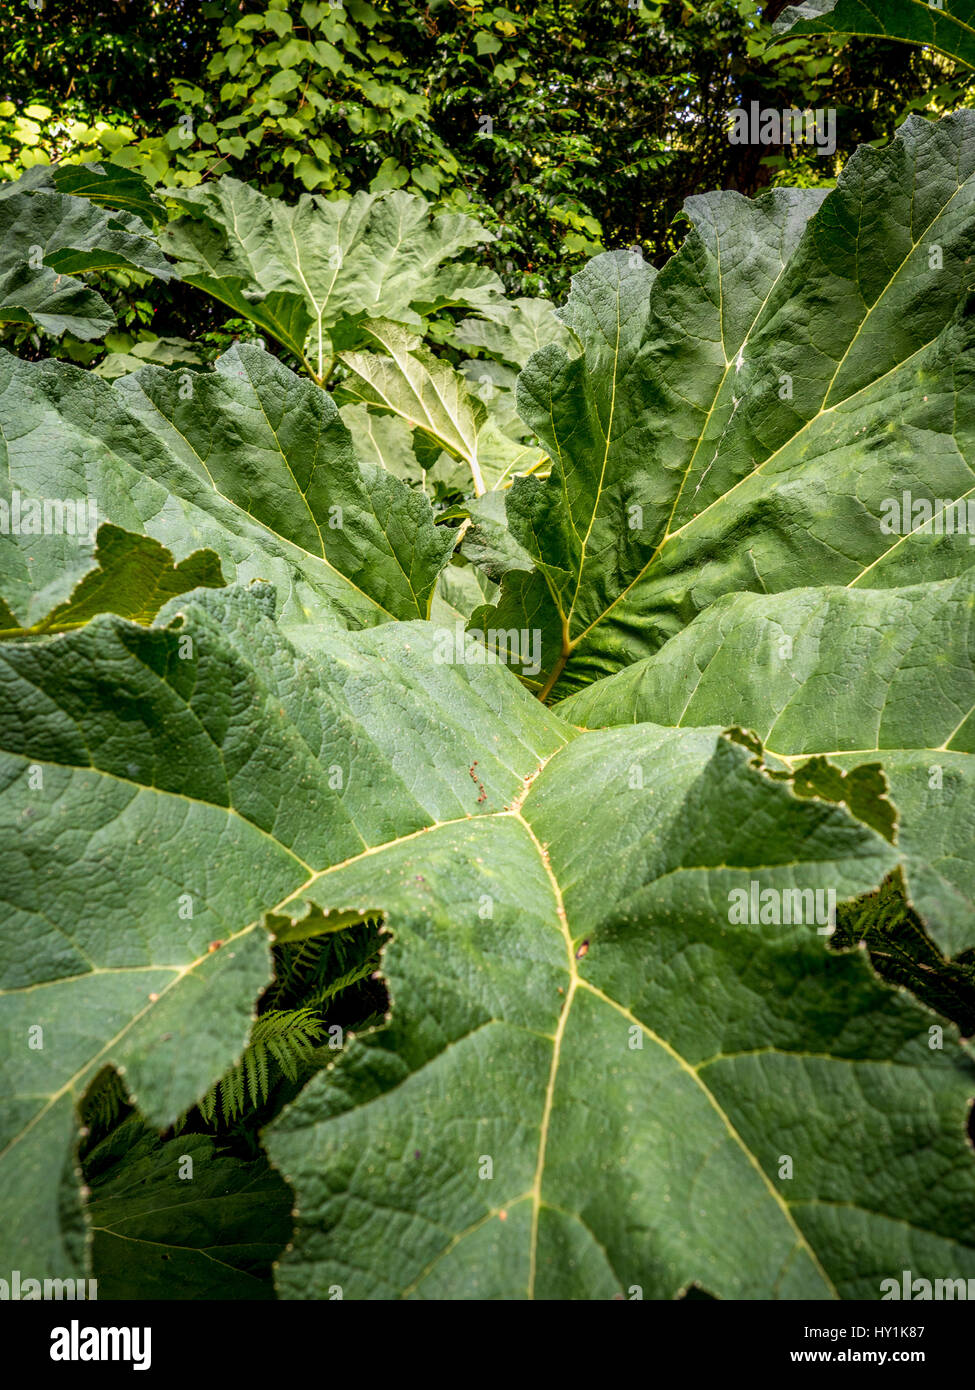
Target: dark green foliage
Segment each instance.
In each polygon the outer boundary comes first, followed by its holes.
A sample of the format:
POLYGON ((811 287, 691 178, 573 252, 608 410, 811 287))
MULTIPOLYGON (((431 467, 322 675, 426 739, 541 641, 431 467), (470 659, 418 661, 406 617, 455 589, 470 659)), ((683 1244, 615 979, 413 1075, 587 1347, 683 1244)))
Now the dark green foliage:
POLYGON ((906 897, 902 877, 899 871, 884 882, 877 891, 837 909, 837 929, 830 943, 838 949, 864 944, 879 975, 891 983, 905 987, 931 1008, 955 1022, 964 1037, 975 1035, 975 952, 969 950, 953 960, 946 960, 932 943, 906 897))

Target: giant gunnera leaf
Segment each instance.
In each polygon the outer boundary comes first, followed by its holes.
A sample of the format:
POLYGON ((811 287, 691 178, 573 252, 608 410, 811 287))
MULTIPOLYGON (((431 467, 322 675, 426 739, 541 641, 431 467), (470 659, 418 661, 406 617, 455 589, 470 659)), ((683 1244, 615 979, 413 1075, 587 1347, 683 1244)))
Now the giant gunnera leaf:
POLYGON ((575 724, 594 728, 652 721, 672 728, 730 723, 757 731, 768 752, 796 768, 819 754, 845 770, 881 763, 901 818, 897 837, 911 899, 935 940, 949 954, 975 948, 975 656, 975 570, 959 578, 882 591, 826 587, 773 595, 737 594, 719 600, 654 655, 562 702, 558 713, 575 724))
POLYGON ((155 239, 148 234, 142 202, 137 202, 138 212, 120 210, 107 204, 145 196, 144 181, 107 175, 98 165, 91 172, 73 171, 72 177, 55 182, 55 176, 29 174, 19 181, 0 185, 0 323, 32 324, 57 337, 68 331, 84 341, 101 337, 115 325, 115 314, 101 295, 75 276, 89 271, 132 270, 144 272, 164 281, 175 275, 155 239), (61 187, 94 194, 96 199, 57 190, 61 187))
POLYGON ((931 47, 969 67, 975 67, 975 3, 971 0, 805 0, 800 4, 787 6, 775 24, 777 34, 791 38, 801 35, 854 35, 887 38, 931 47))
MULTIPOLYGON (((382 963, 392 1005, 386 1027, 346 1041, 346 1048, 270 1129, 270 1157, 296 1190, 296 1229, 277 1276, 284 1296, 546 1297, 673 1296, 693 1282, 722 1297, 877 1296, 878 1270, 974 1273, 975 1166, 964 1127, 975 1072, 950 1028, 873 976, 864 954, 827 952, 828 894, 841 902, 875 888, 898 861, 889 841, 837 802, 805 795, 766 768, 753 742, 719 728, 668 729, 652 724, 581 734, 537 702, 480 648, 449 648, 459 634, 422 622, 319 634, 305 651, 292 647, 273 621, 271 591, 260 585, 178 597, 149 629, 106 614, 75 632, 0 647, 3 978, 0 999, 7 1056, 0 1145, 3 1260, 62 1274, 78 1244, 70 1201, 75 1102, 97 1070, 111 1064, 150 1123, 167 1125, 204 1093, 245 1045, 256 995, 268 977, 268 936, 306 938, 352 917, 381 913, 389 935, 382 963), (731 905, 756 892, 796 908, 789 920, 742 926, 731 905)), ((170 1228, 150 1208, 152 1239, 165 1249, 187 1244, 178 1194, 170 1228)))
POLYGON ((200 1299, 266 1300, 274 1297, 270 1265, 290 1238, 291 1193, 262 1156, 247 1161, 221 1150, 207 1135, 187 1134, 163 1141, 133 1115, 85 1154, 85 1171, 89 1194, 86 1207, 91 1231, 91 1267, 100 1299, 200 1299))
POLYGON ((224 582, 219 562, 212 551, 197 551, 175 565, 171 553, 156 541, 107 524, 99 528, 94 558, 97 566, 87 573, 71 595, 28 629, 19 626, 4 601, 0 597, 0 641, 69 630, 82 626, 99 613, 111 612, 148 624, 171 598, 200 587, 222 587, 224 582))
POLYGON ((752 202, 731 191, 689 199, 691 229, 682 248, 658 274, 633 251, 598 256, 576 278, 561 316, 584 346, 581 358, 548 344, 532 357, 519 380, 519 409, 552 460, 549 479, 516 478, 506 501, 509 526, 534 566, 507 574, 497 609, 473 614, 474 628, 536 628, 545 648, 535 687, 543 697, 567 695, 653 651, 728 591, 774 592, 825 582, 880 590, 960 574, 975 562, 968 535, 944 535, 922 526, 891 534, 885 503, 906 493, 929 505, 967 500, 973 489, 972 373, 975 366, 975 325, 969 293, 975 271, 975 112, 960 111, 935 124, 911 117, 886 149, 859 148, 833 190, 776 189, 752 202))
POLYGON ((25 170, 17 181, 3 186, 0 197, 9 196, 11 192, 41 189, 87 199, 105 208, 117 209, 134 214, 151 230, 159 219, 165 216, 164 210, 154 197, 146 180, 137 172, 114 163, 84 162, 61 162, 54 165, 36 164, 25 170))
POLYGON ((201 288, 264 329, 300 358, 320 380, 335 350, 356 347, 363 343, 362 324, 369 319, 389 319, 420 326, 420 314, 446 305, 487 307, 501 298, 503 287, 494 273, 453 260, 463 250, 493 238, 477 221, 460 214, 432 214, 427 200, 401 191, 329 199, 304 194, 294 206, 271 198, 228 176, 190 189, 170 189, 167 194, 186 214, 168 227, 163 242, 187 283, 201 288))
POLYGON ((29 629, 65 600, 94 567, 97 527, 105 521, 129 532, 144 532, 180 561, 202 548, 215 552, 227 581, 263 578, 277 586, 284 621, 295 626, 340 622, 354 627, 427 616, 439 572, 449 558, 453 537, 435 524, 430 502, 377 465, 357 463, 348 431, 330 397, 258 347, 239 344, 218 360, 212 373, 150 367, 113 384, 61 362, 27 363, 0 351, 0 597, 18 626, 29 629))
MULTIPOLYGON (((832 190, 709 195, 690 202, 683 249, 658 273, 634 251, 598 257, 576 278, 557 331, 541 309, 498 314, 468 344, 503 361, 466 364, 463 381, 445 378, 413 336, 424 315, 464 304, 490 318, 497 282, 456 256, 485 235, 404 195, 304 200, 288 209, 229 179, 175 195, 185 214, 170 242, 193 281, 266 326, 323 382, 340 353, 364 463, 334 400, 257 346, 235 346, 209 372, 152 365, 112 383, 61 362, 0 361, 0 1267, 73 1279, 82 1265, 112 1297, 150 1297, 174 1279, 199 1298, 880 1298, 889 1279, 975 1279, 975 1154, 970 1143, 973 1054, 956 1029, 922 1000, 970 1019, 973 749, 975 113, 911 121, 887 150, 861 149, 832 190), (509 393, 492 423, 518 452, 496 461, 470 367, 510 392, 511 367, 534 342, 517 389, 527 437, 511 424, 509 393), (270 1019, 303 1017, 308 1063, 270 1084, 259 1044, 270 1019), (434 524, 444 453, 467 464, 476 492, 434 524), (870 963, 910 935, 925 948, 885 966, 870 963)), ((99 256, 138 252, 154 205, 111 171, 34 177, 0 196, 54 276, 94 267, 99 256), (108 220, 73 248, 49 225, 52 198, 108 220)))

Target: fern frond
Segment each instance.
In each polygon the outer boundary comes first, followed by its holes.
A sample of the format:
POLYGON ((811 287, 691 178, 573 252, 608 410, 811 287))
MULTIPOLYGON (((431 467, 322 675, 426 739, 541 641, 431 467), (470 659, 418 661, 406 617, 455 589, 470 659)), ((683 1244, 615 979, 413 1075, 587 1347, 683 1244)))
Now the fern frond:
POLYGON ((275 998, 280 1000, 283 996, 300 994, 306 990, 316 973, 322 953, 323 942, 321 938, 309 938, 301 942, 275 948, 276 971, 275 998))
POLYGON ((312 1007, 289 1010, 270 1010, 256 1019, 249 1042, 238 1063, 215 1084, 198 1103, 198 1108, 207 1124, 213 1124, 218 1107, 225 1123, 231 1123, 249 1107, 256 1108, 268 1098, 276 1070, 293 1082, 297 1079, 302 1066, 310 1062, 325 1027, 312 1007))
POLYGON ((378 967, 378 952, 370 952, 368 957, 331 982, 325 983, 308 996, 308 1002, 319 1008, 346 989, 372 975, 378 967))
POLYGON ((79 1107, 82 1120, 86 1127, 100 1131, 109 1129, 119 1115, 131 1102, 121 1077, 114 1067, 109 1065, 101 1069, 92 1082, 79 1107))
POLYGON ((379 923, 369 919, 342 931, 309 938, 299 943, 287 943, 274 947, 276 980, 264 1001, 272 1010, 325 1002, 365 977, 377 967, 380 946, 379 923))

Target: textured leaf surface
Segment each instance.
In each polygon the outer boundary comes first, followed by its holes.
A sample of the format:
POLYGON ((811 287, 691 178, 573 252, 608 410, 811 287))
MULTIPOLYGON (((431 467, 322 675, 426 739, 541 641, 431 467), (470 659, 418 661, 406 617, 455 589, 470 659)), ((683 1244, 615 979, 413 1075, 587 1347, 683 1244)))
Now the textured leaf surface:
POLYGON ((269 198, 237 180, 225 177, 189 190, 168 190, 168 195, 189 214, 168 227, 163 245, 178 260, 181 276, 262 325, 291 350, 302 356, 307 338, 311 367, 321 376, 325 362, 335 348, 349 348, 362 341, 360 325, 367 317, 419 324, 415 305, 431 307, 447 302, 482 307, 488 290, 500 298, 501 282, 478 270, 469 281, 444 264, 465 249, 492 238, 471 218, 456 214, 431 215, 427 200, 402 192, 366 194, 332 200, 306 194, 293 206, 269 198))
POLYGON ((737 723, 755 730, 769 752, 795 765, 812 755, 824 754, 845 770, 880 761, 900 815, 899 843, 912 900, 940 946, 950 955, 975 946, 975 681, 975 573, 962 578, 885 591, 821 588, 776 595, 728 595, 654 655, 562 702, 558 712, 571 722, 593 728, 648 721, 674 727, 737 723))
POLYGON ((86 162, 77 164, 63 163, 55 166, 38 164, 25 171, 15 184, 7 185, 0 193, 0 197, 13 190, 42 189, 85 198, 105 207, 119 209, 135 214, 151 229, 164 212, 153 196, 145 179, 133 170, 109 163, 86 162))
POLYGON ((274 1297, 270 1266, 290 1236, 292 1195, 263 1158, 248 1161, 220 1152, 212 1140, 201 1134, 186 1134, 164 1142, 135 1117, 128 1119, 85 1158, 86 1179, 91 1192, 86 1208, 91 1230, 91 1268, 100 1299, 211 1299, 266 1300, 274 1297))
POLYGON ((505 525, 505 494, 494 491, 472 501, 466 509, 471 523, 464 536, 462 551, 466 558, 494 582, 499 582, 510 570, 523 570, 529 573, 532 566, 531 557, 518 543, 505 525))
POLYGON ((84 341, 102 336, 115 324, 114 315, 103 297, 73 276, 86 271, 129 269, 143 271, 166 281, 174 276, 171 267, 139 216, 99 205, 87 198, 40 188, 21 188, 21 181, 3 186, 0 196, 0 322, 33 324, 58 337, 67 330, 84 341))
POLYGON ((549 345, 533 357, 519 380, 520 409, 553 461, 551 480, 516 479, 508 498, 508 524, 535 561, 535 576, 506 585, 494 623, 521 627, 530 615, 548 637, 546 687, 563 696, 655 649, 726 591, 776 591, 819 582, 882 588, 958 574, 975 559, 966 537, 886 534, 881 524, 885 500, 907 489, 920 499, 964 498, 972 491, 972 420, 966 407, 973 359, 973 326, 967 299, 975 208, 975 113, 962 111, 934 125, 911 117, 887 149, 860 148, 824 202, 820 190, 776 190, 751 203, 732 192, 688 200, 693 227, 681 251, 658 275, 627 252, 600 256, 577 277, 563 315, 585 347, 576 361, 549 345))
POLYGON ((96 1070, 110 1062, 123 1074, 129 1094, 152 1124, 169 1125, 227 1071, 248 1038, 254 1002, 269 978, 269 947, 259 924, 271 910, 286 925, 284 906, 320 868, 441 820, 463 820, 480 806, 498 810, 521 786, 520 775, 571 734, 498 669, 437 666, 431 662, 432 629, 393 624, 378 645, 337 635, 312 656, 296 653, 269 618, 269 590, 251 592, 228 590, 185 601, 150 630, 104 615, 69 635, 0 647, 0 962, 0 1028, 8 1061, 0 1105, 0 1188, 4 1193, 3 1256, 9 1267, 71 1273, 58 1199, 63 1171, 71 1169, 72 1106, 96 1070), (467 774, 476 758, 478 781, 467 774))
POLYGON ((639 1284, 645 1297, 672 1297, 694 1280, 723 1297, 879 1297, 879 1272, 924 1264, 963 1272, 975 1267, 967 1235, 975 1208, 975 1173, 963 1126, 973 1073, 956 1043, 940 1054, 928 1050, 928 1013, 875 981, 861 952, 831 957, 814 928, 730 927, 726 907, 732 885, 834 883, 840 897, 860 890, 894 860, 889 848, 834 807, 803 801, 753 767, 748 752, 715 730, 671 731, 646 725, 582 736, 552 757, 516 807, 387 848, 319 876, 301 895, 323 910, 363 898, 386 912, 393 939, 383 958, 393 1003, 389 1029, 354 1041, 334 1069, 316 1078, 271 1129, 268 1152, 298 1192, 295 1245, 279 1266, 279 1287, 286 1296, 309 1297, 338 1282, 348 1297, 611 1297, 639 1284), (908 1154, 892 1115, 914 1116, 908 1154), (782 1154, 794 1158, 794 1178, 779 1178, 782 1154))
POLYGON ((340 414, 350 431, 356 456, 360 462, 377 464, 404 481, 419 485, 422 477, 422 469, 413 449, 411 426, 400 416, 371 409, 361 402, 350 402, 340 406, 340 414))
POLYGON ((175 597, 200 587, 222 587, 224 583, 219 561, 212 551, 196 552, 177 565, 167 549, 152 539, 106 524, 98 530, 95 558, 97 568, 85 576, 67 601, 58 605, 27 632, 16 624, 0 598, 0 639, 59 632, 82 626, 98 613, 115 613, 142 624, 149 624, 165 604, 175 597))
POLYGON ((487 418, 484 406, 468 391, 465 379, 446 362, 438 359, 423 345, 420 336, 392 322, 378 322, 370 326, 370 340, 381 352, 344 352, 341 359, 354 376, 345 387, 365 404, 390 412, 412 429, 418 429, 438 446, 468 463, 475 493, 484 493, 485 485, 479 462, 478 435, 487 418))
POLYGON ((497 586, 489 580, 483 572, 472 565, 458 562, 449 564, 441 574, 437 597, 432 609, 431 620, 436 622, 460 620, 467 622, 474 610, 495 599, 497 594, 497 586))
POLYGON ((803 34, 858 35, 889 38, 932 47, 970 67, 975 67, 975 4, 970 0, 940 0, 939 4, 924 0, 806 0, 803 4, 788 6, 776 22, 775 29, 780 34, 792 38, 803 34))
MULTIPOLYGON (((0 484, 4 498, 77 499, 98 518, 130 531, 145 531, 180 560, 202 547, 216 551, 228 581, 262 578, 275 583, 289 625, 338 621, 356 626, 427 615, 437 576, 449 556, 452 538, 436 527, 429 502, 381 469, 357 464, 347 430, 329 396, 257 347, 239 345, 220 358, 212 374, 148 368, 113 385, 58 362, 31 364, 0 354, 0 484)), ((92 566, 93 539, 75 534, 0 534, 0 593, 21 626, 31 627, 68 596, 92 566)))
POLYGON ((695 1279, 716 1294, 789 1297, 876 1292, 877 1270, 975 1270, 965 1235, 975 1211, 975 1171, 963 1126, 973 1073, 954 1041, 931 1053, 926 1011, 877 982, 861 954, 830 955, 813 927, 730 927, 727 905, 732 888, 833 889, 841 901, 876 887, 898 859, 888 843, 837 805, 796 796, 789 782, 766 775, 751 748, 716 729, 628 728, 578 735, 495 665, 444 659, 439 629, 423 622, 317 635, 299 652, 271 621, 269 589, 213 591, 176 600, 149 629, 103 615, 75 633, 0 648, 4 972, 0 1008, 10 1061, 1 1109, 4 1259, 60 1272, 69 1265, 61 1180, 71 1167, 72 1103, 98 1067, 113 1063, 151 1124, 168 1124, 224 1072, 247 1038, 254 1000, 268 977, 266 921, 287 937, 381 911, 393 935, 383 961, 393 1003, 389 1027, 355 1040, 274 1128, 271 1155, 299 1192, 295 1247, 280 1268, 281 1289, 305 1297, 341 1283, 347 1296, 607 1296, 638 1282, 648 1297, 672 1295, 695 1279), (781 1153, 795 1156, 792 1187, 777 1177, 781 1153), (44 1048, 27 1045, 40 1024, 44 1048), (912 1115, 909 1134, 891 1116, 912 1115), (495 1176, 478 1177, 485 1154, 495 1176))

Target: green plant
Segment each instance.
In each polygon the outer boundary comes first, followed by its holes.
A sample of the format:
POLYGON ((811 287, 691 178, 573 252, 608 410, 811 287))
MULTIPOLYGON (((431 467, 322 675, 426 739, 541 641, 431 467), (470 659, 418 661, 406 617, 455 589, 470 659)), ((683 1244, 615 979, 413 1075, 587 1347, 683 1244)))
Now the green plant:
POLYGON ((313 1010, 303 1008, 292 1010, 274 1010, 261 1015, 256 1022, 248 1044, 235 1066, 211 1088, 199 1102, 199 1108, 205 1120, 212 1121, 219 1110, 224 1121, 228 1122, 244 1114, 248 1108, 256 1108, 268 1099, 271 1083, 272 1064, 291 1081, 297 1080, 303 1066, 309 1062, 323 1029, 313 1010))
POLYGON ((924 0, 886 0, 882 9, 877 9, 861 0, 806 0, 802 5, 788 5, 775 25, 777 33, 792 35, 859 35, 880 36, 911 44, 928 45, 969 68, 975 67, 975 39, 972 22, 975 17, 975 7, 970 0, 952 0, 950 7, 924 0))
POLYGON ((480 494, 509 483, 514 473, 537 465, 539 457, 511 405, 514 370, 544 341, 569 341, 546 300, 506 300, 499 277, 459 255, 494 239, 484 227, 465 215, 435 213, 426 199, 400 191, 326 199, 306 195, 294 206, 270 198, 227 176, 190 191, 169 190, 170 202, 184 212, 166 227, 162 240, 184 282, 211 295, 267 332, 320 387, 333 386, 361 459, 370 459, 413 482, 421 471, 435 475, 443 491, 480 494), (462 350, 489 353, 498 364, 460 358, 462 350), (451 313, 456 310, 478 313, 458 323, 451 313))
MULTIPOLYGON (((205 0, 135 0, 107 8, 96 0, 68 0, 37 10, 38 0, 9 0, 10 22, 0 36, 0 173, 9 177, 38 164, 103 158, 142 171, 153 184, 193 187, 224 173, 291 200, 304 193, 403 189, 479 219, 495 235, 489 262, 516 293, 563 298, 571 274, 603 246, 639 244, 656 264, 677 248, 673 220, 688 194, 718 186, 753 195, 771 182, 828 184, 858 144, 888 141, 908 111, 936 115, 965 103, 969 74, 936 50, 922 53, 868 35, 835 45, 803 35, 768 45, 783 0, 664 0, 635 4, 609 0, 511 0, 504 5, 456 0, 349 0, 344 4, 241 0, 232 8, 205 0), (810 158, 800 147, 732 147, 725 136, 727 112, 754 99, 774 109, 797 104, 839 109, 837 159, 810 158)), ((186 336, 183 325, 166 324, 164 336, 186 336)), ((152 295, 154 308, 173 310, 167 297, 152 295)))
POLYGON ((468 216, 434 213, 426 199, 401 192, 320 198, 306 195, 293 207, 227 177, 192 190, 169 189, 169 205, 182 211, 155 236, 164 209, 138 174, 98 164, 34 169, 4 188, 0 220, 6 233, 0 275, 0 324, 15 325, 13 344, 41 347, 40 333, 64 340, 63 355, 89 365, 106 349, 94 370, 109 380, 135 372, 145 363, 176 365, 195 371, 237 341, 264 343, 257 330, 271 336, 282 356, 342 403, 358 456, 421 486, 441 503, 508 485, 516 472, 538 467, 541 455, 512 408, 516 368, 543 341, 569 341, 546 300, 506 301, 497 275, 457 255, 492 238, 468 216), (162 337, 133 323, 133 304, 124 307, 127 332, 112 332, 115 313, 94 287, 109 278, 176 280, 234 311, 237 316, 196 338, 162 337), (463 351, 490 354, 491 360, 464 359, 463 351), (67 269, 87 275, 87 280, 66 277, 67 269))
POLYGON ((154 206, 142 179, 112 167, 94 164, 53 172, 45 168, 32 169, 16 182, 0 185, 0 324, 30 325, 58 338, 67 331, 83 342, 104 336, 115 324, 115 315, 99 293, 76 277, 79 273, 118 272, 133 274, 144 282, 153 276, 165 282, 174 275, 151 232, 154 206))
MULTIPOLYGON (((932 124, 912 119, 888 150, 861 149, 832 190, 776 190, 753 202, 731 192, 693 200, 685 245, 659 272, 628 251, 594 259, 517 379, 517 405, 550 464, 466 505, 463 538, 410 481, 359 457, 335 399, 256 344, 237 344, 205 372, 150 365, 113 383, 76 367, 0 356, 0 423, 7 494, 93 503, 99 531, 0 530, 0 725, 3 1017, 12 1042, 0 1141, 3 1261, 60 1275, 76 1259, 79 1222, 95 1228, 91 1259, 121 1298, 166 1286, 156 1257, 121 1259, 117 1232, 131 1219, 181 1255, 204 1294, 223 1289, 198 1259, 208 1212, 220 1213, 222 1182, 265 1193, 275 1217, 261 1237, 259 1201, 238 1206, 226 1290, 248 1289, 287 1297, 615 1297, 638 1286, 643 1297, 878 1297, 885 1273, 975 1278, 975 1169, 966 1124, 975 1076, 971 1054, 973 651, 971 235, 975 221, 972 112, 932 124), (73 1169, 79 1104, 98 1130, 82 1137, 83 1192, 73 1169), (183 1153, 199 1167, 201 1188, 172 1174, 183 1153)), ((402 421, 390 382, 434 380, 437 368, 408 335, 427 298, 399 297, 398 321, 349 312, 329 321, 384 345, 380 368, 337 346, 361 399, 402 421)), ((546 316, 518 306, 456 334, 504 369, 546 316)))

